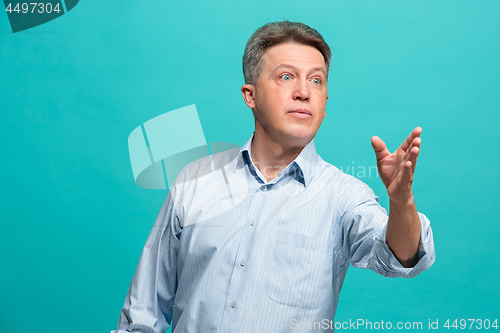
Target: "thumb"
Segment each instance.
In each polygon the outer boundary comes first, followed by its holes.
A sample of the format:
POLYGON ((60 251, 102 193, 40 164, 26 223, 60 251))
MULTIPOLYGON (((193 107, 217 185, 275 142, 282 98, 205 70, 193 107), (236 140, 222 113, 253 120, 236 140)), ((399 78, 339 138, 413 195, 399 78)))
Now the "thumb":
POLYGON ((377 136, 373 136, 371 139, 371 143, 373 148, 375 152, 377 161, 378 161, 388 154, 390 154, 384 141, 377 136))

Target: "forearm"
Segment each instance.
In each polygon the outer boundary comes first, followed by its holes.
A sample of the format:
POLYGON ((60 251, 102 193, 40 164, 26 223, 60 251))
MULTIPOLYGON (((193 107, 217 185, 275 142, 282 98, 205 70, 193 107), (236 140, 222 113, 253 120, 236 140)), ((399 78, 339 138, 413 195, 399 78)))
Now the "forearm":
POLYGON ((418 260, 418 254, 421 232, 421 225, 420 220, 414 201, 413 196, 405 203, 396 203, 391 200, 390 203, 389 217, 386 232, 386 240, 387 244, 403 267, 409 268, 415 266, 418 260))

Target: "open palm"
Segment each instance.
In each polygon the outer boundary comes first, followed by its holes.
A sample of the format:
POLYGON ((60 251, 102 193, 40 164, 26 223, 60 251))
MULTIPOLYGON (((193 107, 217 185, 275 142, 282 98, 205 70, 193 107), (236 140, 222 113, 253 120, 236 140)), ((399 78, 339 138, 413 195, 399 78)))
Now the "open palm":
POLYGON ((417 126, 410 134, 397 150, 391 154, 383 140, 376 136, 372 137, 371 142, 376 155, 378 171, 382 181, 386 187, 390 200, 394 202, 404 203, 413 198, 411 188, 416 164, 420 150, 421 139, 420 135, 423 129, 417 126))

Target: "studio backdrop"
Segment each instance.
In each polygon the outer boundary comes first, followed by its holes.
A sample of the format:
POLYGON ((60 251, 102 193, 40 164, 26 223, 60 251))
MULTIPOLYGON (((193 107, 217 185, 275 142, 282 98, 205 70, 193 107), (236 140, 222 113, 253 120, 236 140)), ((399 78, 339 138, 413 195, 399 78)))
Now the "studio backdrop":
POLYGON ((378 175, 370 138, 378 134, 393 152, 416 125, 423 127, 422 144, 413 186, 418 210, 431 220, 437 258, 432 268, 413 279, 387 279, 368 270, 349 268, 335 318, 337 331, 353 330, 352 322, 363 324, 355 328, 367 331, 366 321, 408 330, 498 330, 500 315, 499 225, 498 208, 500 154, 497 143, 500 120, 500 2, 496 0, 426 0, 210 1, 46 1, 42 3, 24 3, 4 0, 5 10, 0 16, 0 143, 1 150, 0 223, 0 331, 6 333, 107 332, 114 330, 143 246, 175 175, 189 161, 215 152, 242 146, 254 129, 253 117, 239 93, 243 80, 241 65, 245 43, 254 30, 267 22, 287 19, 306 23, 319 31, 333 50, 328 86, 327 115, 314 141, 319 154, 326 161, 370 185, 386 209, 389 204, 386 191, 378 175))

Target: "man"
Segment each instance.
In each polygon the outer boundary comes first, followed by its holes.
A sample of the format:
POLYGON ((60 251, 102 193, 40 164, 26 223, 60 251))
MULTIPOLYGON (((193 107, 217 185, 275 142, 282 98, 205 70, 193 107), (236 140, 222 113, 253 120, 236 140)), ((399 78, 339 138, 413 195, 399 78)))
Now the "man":
POLYGON ((386 187, 390 200, 389 217, 378 203, 378 199, 365 184, 323 161, 316 152, 313 139, 326 115, 327 81, 331 52, 320 34, 304 24, 286 21, 268 24, 257 30, 248 41, 243 59, 245 82, 241 89, 244 101, 254 114, 255 132, 242 148, 221 153, 190 164, 180 173, 170 191, 145 246, 120 316, 118 332, 164 332, 171 324, 173 332, 285 332, 298 330, 298 323, 312 323, 307 331, 332 331, 339 293, 349 264, 362 268, 368 268, 387 277, 412 277, 431 266, 434 261, 433 236, 427 218, 416 210, 411 187, 419 150, 421 128, 416 128, 393 154, 379 137, 372 138, 380 176, 386 187))

